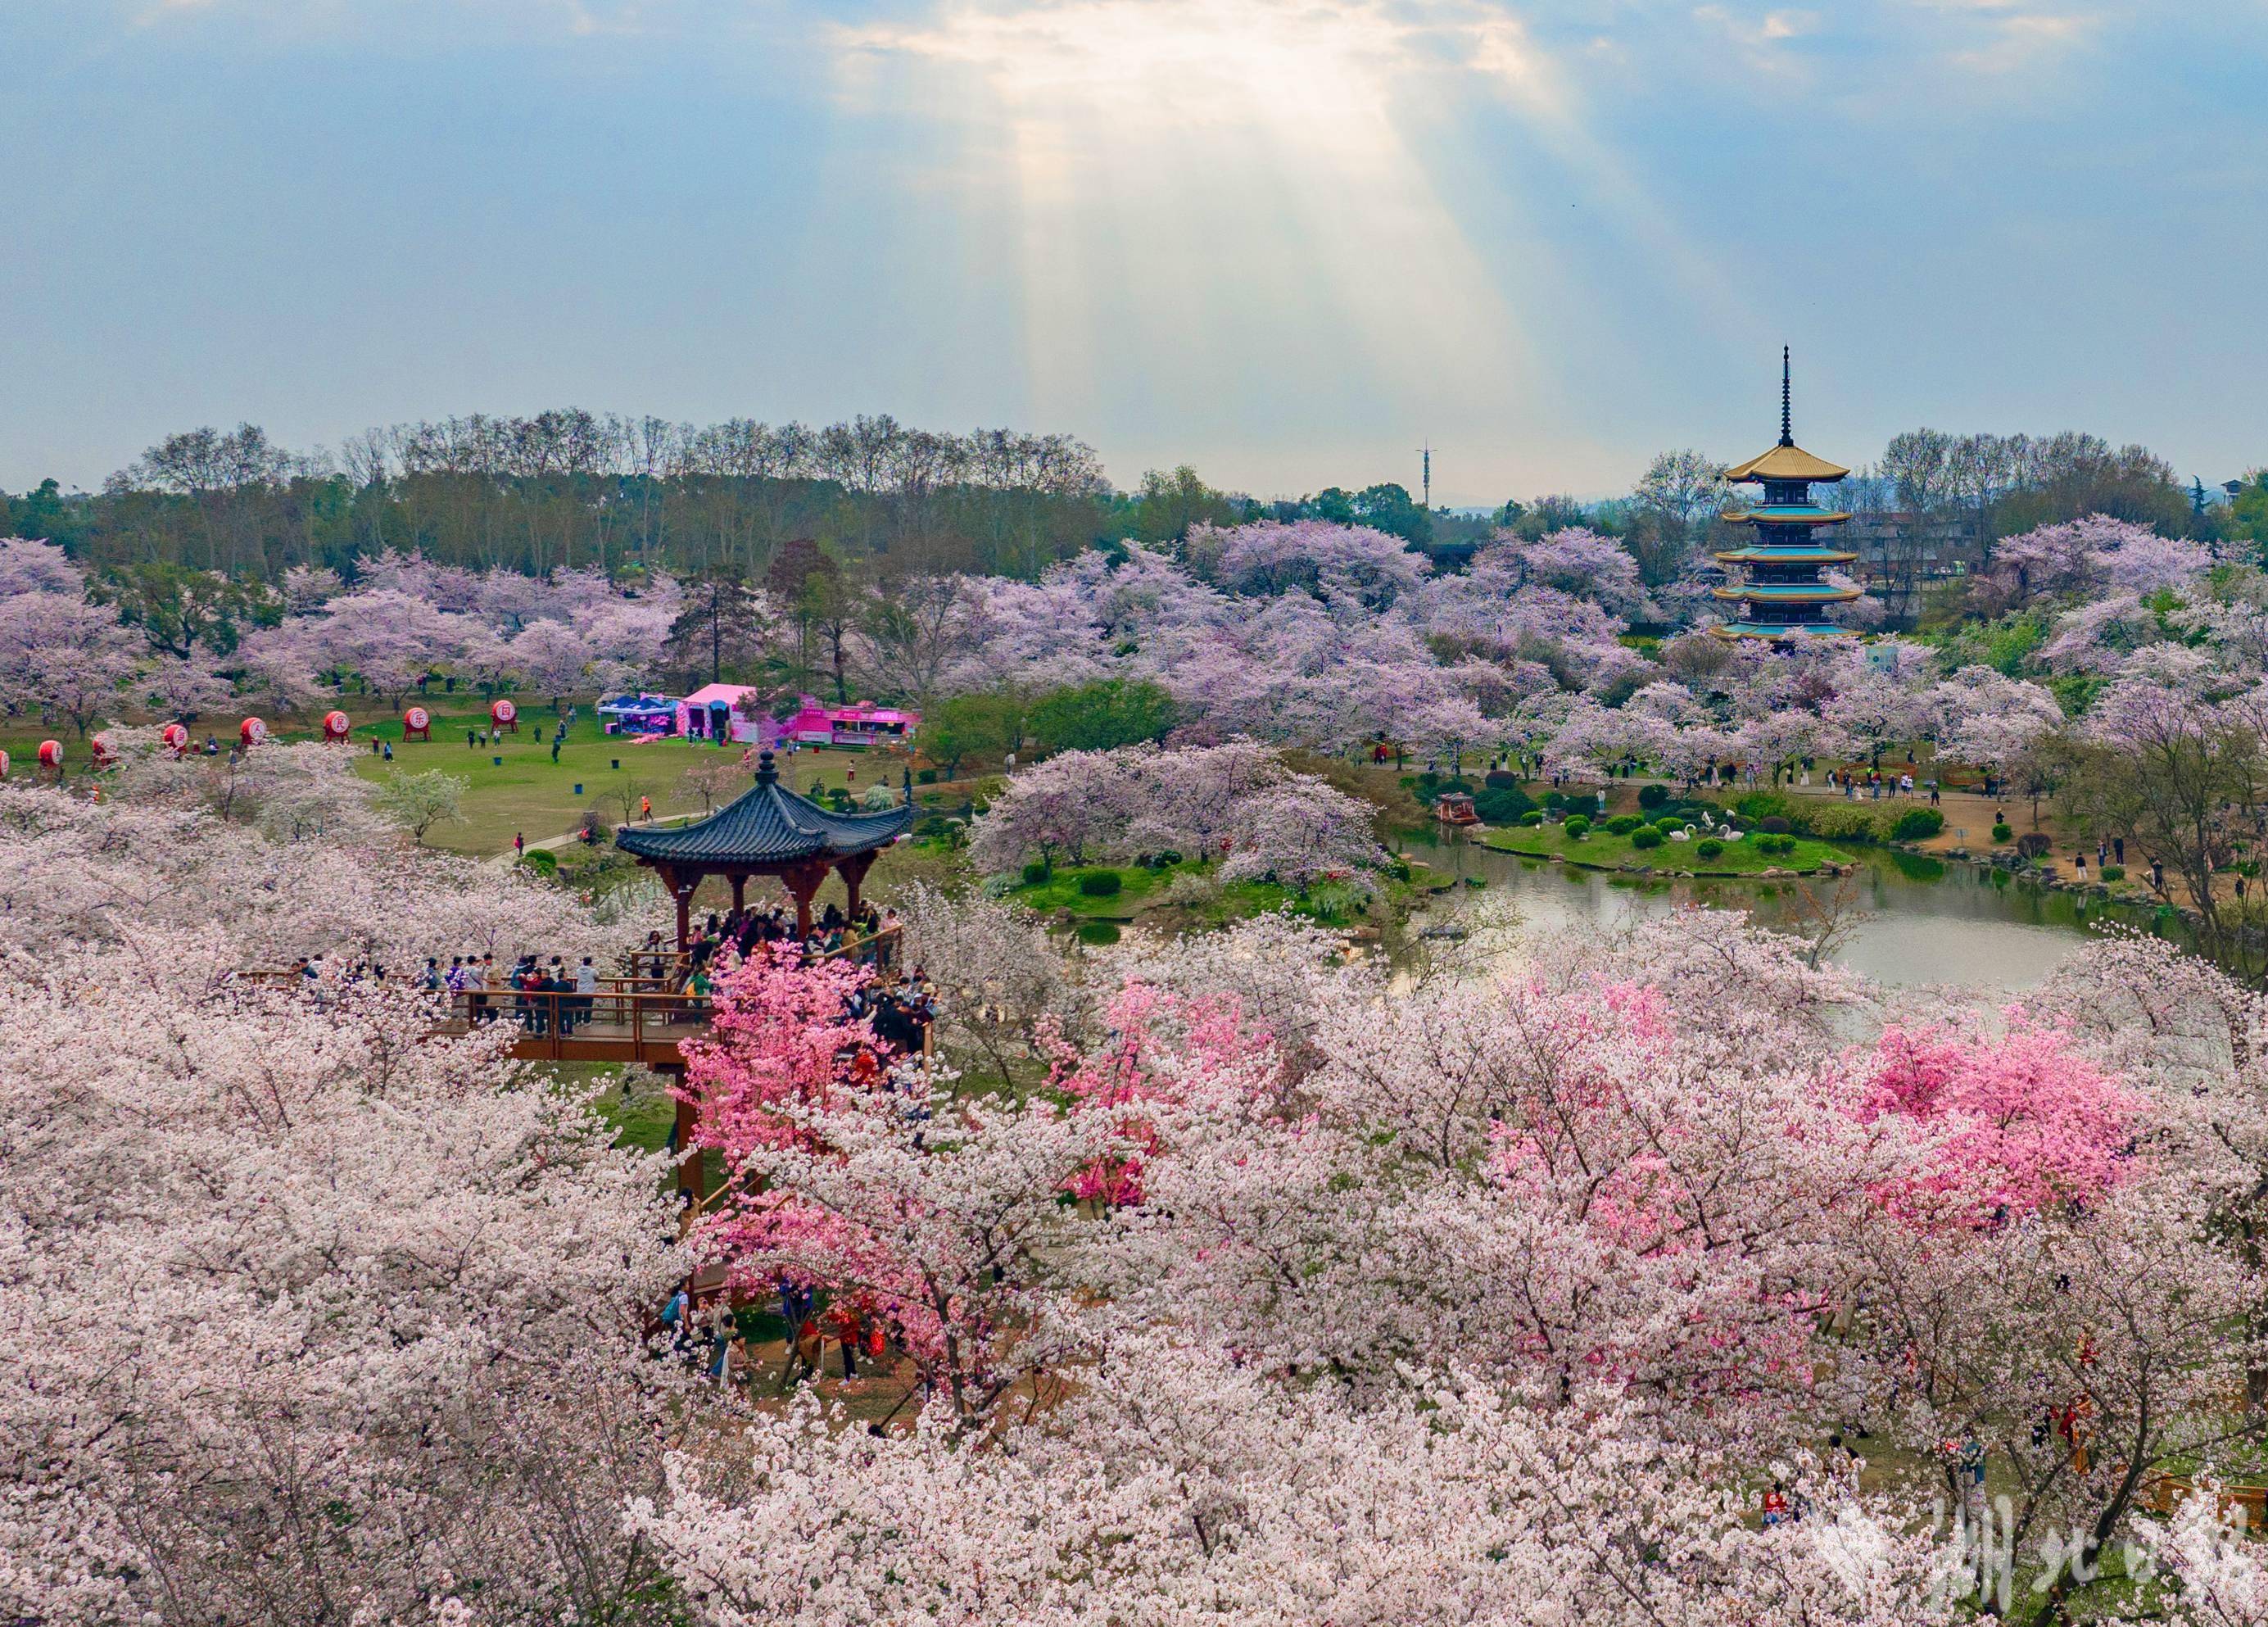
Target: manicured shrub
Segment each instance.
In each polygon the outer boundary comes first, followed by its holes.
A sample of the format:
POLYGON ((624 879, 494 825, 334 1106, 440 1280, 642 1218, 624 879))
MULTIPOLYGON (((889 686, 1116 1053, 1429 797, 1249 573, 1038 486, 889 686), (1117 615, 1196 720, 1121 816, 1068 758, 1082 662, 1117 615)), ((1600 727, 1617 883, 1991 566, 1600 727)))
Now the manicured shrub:
POLYGON ((1705 860, 1714 859, 1721 856, 1725 850, 1725 843, 1713 836, 1702 839, 1695 843, 1695 852, 1699 858, 1705 860))
POLYGON ((1872 843, 1882 840, 1883 828, 1882 821, 1873 810, 1855 804, 1830 803, 1812 812, 1807 822, 1811 835, 1823 840, 1872 843))
POLYGON ((1789 834, 1793 828, 1790 819, 1780 815, 1769 815, 1758 821, 1758 828, 1766 833, 1775 835, 1789 834))
POLYGON ((1766 833, 1754 837, 1755 844, 1759 851, 1773 856, 1783 856, 1793 852, 1796 845, 1796 839, 1791 835, 1784 833, 1766 833))
POLYGON ((1580 814, 1572 814, 1565 820, 1564 828, 1570 839, 1581 839, 1587 836, 1591 828, 1591 821, 1587 816, 1580 814))
POLYGON ((1035 861, 1026 862, 1021 870, 1022 881, 1027 885, 1037 885, 1049 879, 1051 872, 1049 865, 1043 861, 1035 861))
POLYGON ((1523 827, 1534 828, 1542 825, 1544 816, 1541 810, 1532 810, 1519 816, 1517 823, 1523 827))
POLYGON ((1991 837, 1995 843, 2007 843, 2014 838, 2013 828, 2006 822, 1997 822, 1992 827, 1991 837))
POLYGON ((1123 880, 1116 870, 1100 870, 1086 872, 1079 877, 1078 890, 1082 895, 1093 898, 1103 898, 1116 895, 1121 892, 1123 880))
POLYGON ((1608 820, 1605 824, 1605 829, 1611 834, 1621 836, 1628 836, 1646 822, 1635 814, 1621 814, 1608 820))
POLYGON ((2036 831, 2027 833, 2016 840, 2016 850, 2020 856, 2029 860, 2036 860, 2047 855, 2051 850, 2051 841, 2043 834, 2036 831))
POLYGON ((1534 809, 1535 805, 1526 794, 1515 787, 1492 787, 1481 791, 1475 798, 1476 813, 1487 823, 1500 826, 1512 824, 1520 821, 1534 809))
POLYGON ((1167 868, 1182 863, 1184 856, 1177 850, 1167 849, 1160 851, 1155 858, 1160 868, 1167 868))
POLYGON ((1752 791, 1739 798, 1734 804, 1734 809, 1744 821, 1759 825, 1767 819, 1792 820, 1794 811, 1787 798, 1777 792, 1752 791))
POLYGON ((1656 783, 1649 783, 1639 789, 1638 799, 1640 807, 1650 811, 1662 807, 1672 799, 1671 790, 1666 785, 1656 783))
POLYGON ((1944 828, 1944 815, 1940 810, 1931 808, 1911 808, 1899 816, 1892 828, 1893 839, 1903 841, 1917 841, 1936 836, 1944 828))
POLYGON ((559 864, 557 854, 550 850, 539 849, 524 853, 520 863, 537 874, 547 878, 556 875, 559 864))
POLYGON ((917 771, 916 777, 918 784, 930 784, 936 783, 939 772, 933 768, 925 768, 917 771))
POLYGON ((1565 793, 1556 790, 1546 791, 1543 800, 1543 806, 1552 810, 1563 809, 1568 806, 1568 799, 1565 793))
POLYGON ((1630 839, 1633 847, 1641 850, 1656 848, 1661 845, 1666 839, 1663 833, 1656 827, 1650 825, 1641 825, 1630 833, 1630 839))
POLYGON ((1519 781, 1516 776, 1508 770, 1492 769, 1485 775, 1484 784, 1491 789, 1513 789, 1518 786, 1519 781))
POLYGON ((2115 863, 2102 865, 2100 868, 2101 878, 2107 882, 2123 881, 2126 875, 2126 871, 2124 865, 2115 863))

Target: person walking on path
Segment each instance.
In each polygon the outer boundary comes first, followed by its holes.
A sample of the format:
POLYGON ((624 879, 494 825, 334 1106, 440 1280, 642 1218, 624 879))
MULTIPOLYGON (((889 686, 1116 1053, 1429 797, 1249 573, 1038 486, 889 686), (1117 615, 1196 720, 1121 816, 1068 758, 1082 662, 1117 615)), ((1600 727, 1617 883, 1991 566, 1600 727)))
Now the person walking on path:
POLYGON ((513 843, 516 856, 524 857, 525 850, 525 843, 524 833, 516 833, 513 843))
POLYGON ((650 795, 641 795, 639 806, 639 815, 642 821, 651 820, 652 812, 650 795))

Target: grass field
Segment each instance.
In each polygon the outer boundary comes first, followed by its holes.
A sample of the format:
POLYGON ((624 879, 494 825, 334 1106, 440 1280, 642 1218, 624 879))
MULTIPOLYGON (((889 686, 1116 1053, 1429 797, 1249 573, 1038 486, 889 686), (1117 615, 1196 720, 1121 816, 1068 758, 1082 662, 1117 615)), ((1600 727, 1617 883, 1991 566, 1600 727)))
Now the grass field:
MULTIPOLYGON (((577 829, 585 809, 596 807, 612 824, 634 816, 639 795, 650 796, 656 814, 699 813, 703 799, 684 783, 685 772, 698 764, 736 763, 744 747, 718 747, 672 739, 633 745, 627 736, 604 737, 585 704, 554 764, 549 738, 557 720, 548 705, 523 704, 519 735, 507 734, 494 747, 467 747, 466 731, 487 726, 486 702, 469 696, 426 699, 433 721, 431 741, 404 741, 399 711, 347 709, 354 722, 350 745, 358 773, 376 781, 393 769, 442 769, 471 781, 463 805, 467 821, 429 832, 428 845, 473 854, 501 853, 519 833, 532 844, 577 829), (372 754, 372 742, 391 742, 396 756, 391 764, 372 754)), ((880 777, 896 788, 907 760, 901 756, 863 751, 807 748, 782 762, 793 788, 808 793, 814 781, 863 791, 880 777)), ((74 778, 92 769, 91 747, 68 729, 0 732, 14 775, 30 775, 40 740, 55 738, 65 747, 66 772, 74 778)), ((195 741, 216 736, 225 748, 235 740, 238 712, 202 718, 191 729, 195 741)), ((317 738, 313 728, 276 727, 274 738, 287 743, 317 738)))
POLYGON ((1484 845, 1523 856, 1547 858, 1554 856, 1588 866, 1620 870, 1691 871, 1698 874, 1726 875, 1756 874, 1772 868, 1808 874, 1827 863, 1850 863, 1852 856, 1828 843, 1799 837, 1792 851, 1771 856, 1755 850, 1752 837, 1724 845, 1722 852, 1705 861, 1694 851, 1695 843, 1663 844, 1651 849, 1637 849, 1628 838, 1594 828, 1580 840, 1571 840, 1561 826, 1491 829, 1483 839, 1484 845))
MULTIPOLYGON (((438 769, 471 781, 464 803, 466 822, 438 828, 428 838, 431 844, 471 853, 502 852, 519 833, 532 843, 576 829, 585 809, 597 808, 611 823, 635 817, 640 796, 650 797, 656 814, 697 813, 704 806, 700 793, 684 783, 688 769, 718 763, 736 764, 745 747, 721 747, 675 739, 635 741, 629 736, 603 736, 587 707, 571 729, 555 764, 549 740, 557 720, 548 708, 522 711, 520 735, 504 735, 497 744, 467 748, 466 731, 485 724, 484 710, 453 716, 436 710, 431 742, 403 741, 398 716, 355 728, 357 770, 375 780, 394 769, 438 769), (369 751, 371 740, 392 742, 396 760, 388 765, 369 751)), ((783 760, 783 770, 796 790, 809 792, 814 781, 863 791, 880 778, 897 786, 905 759, 874 753, 809 748, 783 760)), ((746 786, 736 780, 720 794, 729 797, 746 786)))

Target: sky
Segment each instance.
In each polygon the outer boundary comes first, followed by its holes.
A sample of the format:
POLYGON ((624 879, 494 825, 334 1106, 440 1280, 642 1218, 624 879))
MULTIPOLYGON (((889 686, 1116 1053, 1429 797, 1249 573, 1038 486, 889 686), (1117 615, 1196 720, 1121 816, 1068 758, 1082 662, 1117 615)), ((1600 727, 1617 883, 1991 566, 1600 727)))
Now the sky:
POLYGON ((704 423, 733 416, 815 423, 876 411, 922 427, 1066 430, 1096 446, 1115 481, 1188 462, 1215 484, 1273 497, 1393 479, 1418 490, 1420 445, 1433 446, 1437 502, 1625 491, 1656 452, 1690 445, 1731 461, 1775 438, 1779 346, 1794 349, 1798 438, 1822 455, 1860 465, 1900 430, 2084 431, 2147 445, 2210 484, 2268 461, 2268 0, 1829 0, 1807 7, 1581 0, 0 0, 0 487, 92 487, 169 431, 247 421, 303 449, 399 420, 569 405, 704 423))

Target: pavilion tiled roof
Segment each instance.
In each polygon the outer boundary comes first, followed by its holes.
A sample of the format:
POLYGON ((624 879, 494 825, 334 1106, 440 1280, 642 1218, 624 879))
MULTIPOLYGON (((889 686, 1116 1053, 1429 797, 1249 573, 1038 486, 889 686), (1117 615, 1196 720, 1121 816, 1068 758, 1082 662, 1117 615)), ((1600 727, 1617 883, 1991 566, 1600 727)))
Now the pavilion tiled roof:
POLYGON ((872 814, 837 814, 779 783, 769 752, 762 755, 755 784, 750 791, 704 819, 671 829, 623 828, 615 835, 616 846, 634 857, 650 862, 718 866, 772 866, 813 858, 830 860, 877 849, 887 844, 910 826, 916 811, 909 805, 872 814))

